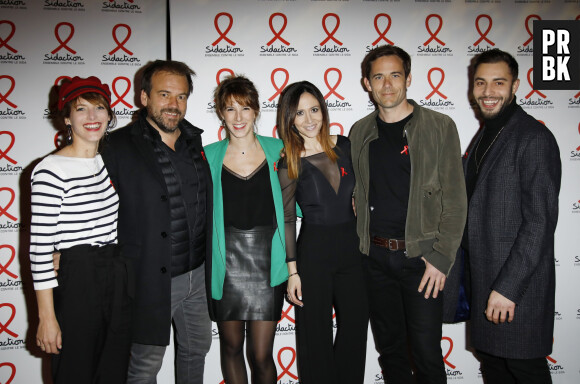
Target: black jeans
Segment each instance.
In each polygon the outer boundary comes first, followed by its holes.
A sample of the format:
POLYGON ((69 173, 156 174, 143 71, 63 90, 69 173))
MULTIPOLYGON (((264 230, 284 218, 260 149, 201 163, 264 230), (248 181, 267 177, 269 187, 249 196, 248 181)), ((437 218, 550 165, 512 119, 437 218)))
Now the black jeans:
POLYGON ((548 384, 552 383, 550 372, 546 358, 524 359, 512 359, 497 357, 477 350, 477 356, 481 362, 481 369, 485 384, 548 384))
POLYGON ((380 355, 379 361, 386 384, 407 384, 415 382, 422 383, 447 383, 441 348, 442 326, 442 292, 435 298, 424 299, 424 293, 417 292, 426 266, 420 257, 407 259, 403 251, 391 251, 371 244, 369 257, 365 257, 364 266, 370 312, 370 320, 376 348, 380 355), (409 348, 414 362, 413 369, 409 358, 409 348))

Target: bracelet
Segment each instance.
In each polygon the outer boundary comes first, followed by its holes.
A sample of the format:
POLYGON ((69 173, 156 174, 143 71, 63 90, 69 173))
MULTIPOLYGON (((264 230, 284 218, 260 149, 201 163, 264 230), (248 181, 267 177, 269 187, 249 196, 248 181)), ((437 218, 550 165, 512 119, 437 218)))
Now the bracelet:
POLYGON ((299 275, 299 273, 298 272, 294 272, 294 273, 288 275, 288 279, 289 278, 295 275, 299 275))

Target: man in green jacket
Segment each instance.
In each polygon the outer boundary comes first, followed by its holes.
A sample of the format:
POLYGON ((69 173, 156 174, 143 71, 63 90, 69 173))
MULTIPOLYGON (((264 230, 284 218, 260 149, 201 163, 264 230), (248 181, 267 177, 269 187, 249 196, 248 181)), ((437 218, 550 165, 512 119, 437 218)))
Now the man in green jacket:
POLYGON ((387 45, 375 48, 366 55, 362 64, 363 83, 371 94, 377 110, 355 123, 350 132, 356 183, 354 194, 360 250, 368 256, 364 261, 370 309, 371 324, 385 381, 389 383, 414 383, 413 374, 419 383, 446 383, 446 376, 440 343, 442 335, 442 293, 447 275, 452 267, 464 228, 467 207, 459 138, 453 120, 448 116, 420 107, 412 100, 407 99, 406 91, 411 83, 411 60, 409 55, 399 47, 387 45), (414 374, 409 360, 407 341, 409 341, 415 369, 414 374))

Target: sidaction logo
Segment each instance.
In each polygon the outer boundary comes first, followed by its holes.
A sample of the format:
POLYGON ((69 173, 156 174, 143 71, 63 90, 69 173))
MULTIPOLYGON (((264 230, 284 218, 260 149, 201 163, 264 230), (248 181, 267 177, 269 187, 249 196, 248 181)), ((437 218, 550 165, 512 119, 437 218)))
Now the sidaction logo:
POLYGON ((546 357, 550 371, 552 375, 560 374, 564 374, 566 373, 564 367, 551 355, 546 357))
POLYGON ((573 96, 574 97, 569 98, 569 102, 568 107, 571 108, 580 108, 580 91, 573 96))
POLYGON ((278 322, 276 328, 276 336, 283 335, 293 335, 296 330, 294 314, 294 306, 286 302, 282 312, 281 318, 278 322))
POLYGON ((125 44, 129 41, 132 33, 131 27, 126 24, 116 24, 112 30, 112 36, 113 40, 116 45, 112 50, 102 56, 101 65, 124 65, 141 66, 141 61, 139 58, 135 57, 133 52, 127 48, 125 44), (118 36, 119 30, 124 31, 124 35, 120 32, 123 37, 121 42, 118 36))
POLYGON ((6 244, 2 244, 0 247, 0 291, 10 291, 22 288, 22 282, 16 272, 16 266, 12 264, 15 259, 16 253, 15 249, 12 245, 6 244))
POLYGON ((23 110, 19 109, 17 104, 10 97, 16 86, 15 80, 12 76, 6 75, 0 75, 0 119, 26 119, 26 114, 23 110))
POLYGON ((112 108, 117 118, 131 118, 135 111, 133 105, 127 101, 130 96, 131 86, 131 82, 129 78, 122 76, 120 76, 115 78, 111 84, 111 88, 112 94, 117 98, 111 104, 111 108, 112 108), (118 89, 121 86, 119 86, 119 82, 123 83, 124 87, 120 93, 118 89))
POLYGON ((392 19, 390 15, 385 13, 378 13, 374 18, 374 27, 377 34, 377 38, 372 42, 371 46, 366 45, 366 52, 368 53, 378 45, 385 44, 395 45, 395 43, 386 36, 391 27, 392 23, 392 19), (380 25, 385 25, 385 27, 381 29, 380 25))
MULTIPOLYGON (((224 78, 228 76, 233 76, 235 75, 233 70, 229 68, 222 68, 217 71, 216 76, 216 82, 217 86, 219 86, 224 78)), ((211 100, 211 101, 207 103, 206 112, 211 114, 215 113, 216 103, 215 105, 215 100, 211 100)))
POLYGON ((236 47, 236 42, 229 37, 228 34, 231 30, 234 24, 233 16, 229 13, 225 12, 221 12, 216 15, 214 19, 214 25, 215 29, 218 34, 218 38, 205 48, 205 56, 244 56, 244 51, 241 47, 236 47), (222 21, 223 19, 227 20, 228 25, 224 28, 220 27, 220 23, 224 26, 222 21))
POLYGON ((83 3, 79 1, 67 0, 44 0, 44 10, 64 10, 85 11, 85 7, 83 3))
POLYGON ((17 211, 18 208, 13 205, 16 195, 13 189, 6 187, 0 187, 0 232, 13 232, 18 230, 22 226, 18 222, 18 218, 14 216, 13 211, 17 211))
POLYGON ((15 333, 12 323, 16 315, 16 309, 14 305, 10 303, 0 303, 0 350, 12 350, 25 348, 26 343, 24 339, 19 338, 19 334, 15 333))
POLYGON ((275 112, 278 106, 277 99, 290 80, 290 75, 287 69, 283 68, 276 68, 271 72, 270 79, 274 92, 267 100, 262 102, 262 110, 275 112))
POLYGON ((22 64, 26 64, 26 58, 17 52, 18 51, 14 46, 10 45, 10 41, 16 33, 16 26, 12 21, 8 20, 0 20, 0 30, 7 30, 1 25, 7 25, 8 29, 4 35, 0 35, 0 63, 5 63, 16 64, 14 63, 22 64))
POLYGON ((269 27, 273 34, 273 36, 266 44, 261 46, 259 56, 298 56, 298 52, 296 48, 290 46, 291 44, 287 39, 282 36, 282 34, 286 28, 288 21, 287 16, 282 13, 273 13, 269 19, 269 27), (277 24, 279 27, 275 28, 277 24))
POLYGON ((17 166, 18 162, 10 155, 10 151, 14 145, 15 141, 15 136, 12 132, 8 131, 0 131, 0 175, 19 175, 22 171, 22 167, 18 165, 17 166), (6 160, 5 164, 2 160, 6 160))
POLYGON ((297 369, 294 365, 296 361, 296 353, 295 349, 289 346, 281 348, 278 352, 277 359, 279 367, 278 371, 279 373, 276 380, 276 383, 281 384, 299 384, 297 373, 296 375, 297 369))
POLYGON ((493 21, 490 15, 485 14, 481 14, 476 17, 475 22, 475 29, 479 36, 474 42, 473 45, 468 46, 467 50, 468 56, 472 56, 486 51, 492 49, 496 44, 487 36, 492 29, 493 21), (486 26, 485 31, 482 31, 482 24, 486 26))
POLYGON ((337 68, 328 68, 324 74, 324 82, 329 91, 324 95, 324 97, 327 107, 331 111, 352 111, 352 104, 346 100, 344 96, 339 93, 338 88, 342 80, 342 72, 337 68), (334 81, 331 83, 332 79, 334 81))
POLYGON ((431 90, 424 99, 419 100, 419 104, 422 106, 428 107, 435 110, 448 110, 455 109, 455 105, 444 92, 442 88, 445 78, 445 73, 443 69, 438 67, 432 67, 427 74, 427 80, 431 90), (438 80, 437 84, 434 84, 433 78, 437 78, 438 80))
POLYGON ((554 103, 548 98, 546 94, 538 90, 534 89, 532 79, 533 67, 530 67, 527 73, 527 80, 531 90, 530 92, 526 94, 524 98, 520 98, 518 104, 527 109, 554 109, 554 103))
POLYGON ((27 9, 25 0, 0 0, 0 7, 4 8, 13 9, 18 7, 18 9, 27 9))
POLYGON ((579 201, 573 203, 572 206, 572 213, 580 213, 580 200, 577 200, 579 201))
POLYGON ((417 56, 453 56, 451 48, 447 47, 445 42, 437 36, 442 29, 443 25, 443 18, 437 14, 429 14, 425 20, 425 25, 429 38, 421 45, 417 46, 417 56), (433 25, 434 30, 431 29, 433 25))
POLYGON ((56 40, 60 44, 49 53, 44 55, 43 64, 57 64, 64 63, 82 65, 86 64, 81 56, 77 55, 77 51, 67 44, 74 38, 75 28, 73 24, 66 22, 61 22, 55 25, 54 33, 56 40), (68 35, 64 34, 68 33, 68 35))
POLYGON ((326 13, 322 19, 322 28, 326 35, 326 36, 320 43, 320 44, 313 47, 313 56, 350 56, 350 49, 343 46, 343 42, 336 35, 340 26, 340 18, 338 14, 334 13, 326 13), (327 26, 329 25, 333 25, 332 30, 327 26), (334 20, 334 25, 333 23, 329 20, 334 20))
POLYGON ((443 359, 446 371, 447 379, 449 380, 453 379, 454 380, 459 380, 463 379, 463 373, 448 359, 452 352, 454 344, 452 338, 445 336, 441 338, 442 346, 442 350, 445 351, 444 346, 446 344, 448 345, 447 352, 444 354, 443 359))
POLYGON ((101 10, 104 12, 132 13, 142 13, 140 5, 135 4, 135 0, 124 0, 126 1, 118 0, 109 0, 107 1, 103 1, 101 10))
POLYGON ((525 28, 528 35, 528 38, 524 41, 522 45, 517 47, 517 56, 532 56, 533 54, 533 22, 535 20, 542 20, 541 17, 535 14, 529 14, 525 20, 525 28))

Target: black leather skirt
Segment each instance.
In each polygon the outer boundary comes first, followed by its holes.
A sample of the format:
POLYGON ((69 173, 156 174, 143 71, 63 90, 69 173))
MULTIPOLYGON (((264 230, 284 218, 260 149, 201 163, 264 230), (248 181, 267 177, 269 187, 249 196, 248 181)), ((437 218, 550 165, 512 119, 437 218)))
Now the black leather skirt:
POLYGON ((225 227, 226 265, 226 272, 223 290, 223 296, 221 300, 212 300, 212 303, 216 321, 247 320, 255 320, 276 321, 280 320, 283 302, 283 296, 285 288, 284 284, 274 287, 270 287, 271 246, 274 229, 270 226, 258 226, 248 230, 242 230, 232 227, 225 227))

